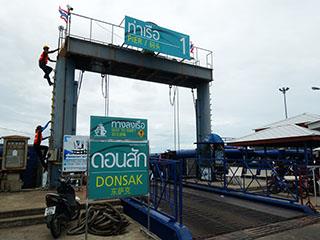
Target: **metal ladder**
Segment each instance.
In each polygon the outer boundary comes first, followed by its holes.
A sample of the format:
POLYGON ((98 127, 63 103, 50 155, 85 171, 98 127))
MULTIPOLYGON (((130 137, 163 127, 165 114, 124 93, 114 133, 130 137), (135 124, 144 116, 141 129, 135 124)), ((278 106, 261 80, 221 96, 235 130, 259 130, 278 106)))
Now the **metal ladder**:
POLYGON ((54 74, 53 78, 54 82, 53 86, 51 102, 51 121, 50 132, 49 145, 49 149, 52 150, 54 149, 54 140, 53 136, 54 132, 53 126, 54 126, 55 113, 55 109, 56 87, 56 70, 54 70, 54 74))

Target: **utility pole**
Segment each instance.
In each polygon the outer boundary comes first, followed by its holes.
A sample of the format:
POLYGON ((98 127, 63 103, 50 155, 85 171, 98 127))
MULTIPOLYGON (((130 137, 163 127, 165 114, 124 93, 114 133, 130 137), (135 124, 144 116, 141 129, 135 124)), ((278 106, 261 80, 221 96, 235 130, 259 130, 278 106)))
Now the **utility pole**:
POLYGON ((279 88, 279 91, 283 93, 284 99, 285 114, 285 118, 287 119, 288 118, 287 109, 286 97, 286 93, 289 89, 289 87, 281 87, 283 88, 279 88))

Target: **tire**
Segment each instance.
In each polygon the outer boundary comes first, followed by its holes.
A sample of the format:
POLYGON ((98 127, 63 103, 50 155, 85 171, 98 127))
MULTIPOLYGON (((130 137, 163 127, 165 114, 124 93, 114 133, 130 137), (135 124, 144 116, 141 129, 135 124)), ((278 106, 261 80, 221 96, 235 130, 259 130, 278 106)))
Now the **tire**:
POLYGON ((47 228, 51 229, 50 228, 50 225, 53 217, 54 216, 50 215, 46 217, 45 218, 45 222, 47 226, 47 228))
POLYGON ((78 219, 80 214, 81 208, 81 206, 79 202, 77 200, 76 203, 75 212, 71 219, 72 220, 78 219))
POLYGON ((61 222, 58 216, 56 215, 54 215, 50 223, 50 231, 52 235, 55 239, 60 237, 62 229, 61 222))

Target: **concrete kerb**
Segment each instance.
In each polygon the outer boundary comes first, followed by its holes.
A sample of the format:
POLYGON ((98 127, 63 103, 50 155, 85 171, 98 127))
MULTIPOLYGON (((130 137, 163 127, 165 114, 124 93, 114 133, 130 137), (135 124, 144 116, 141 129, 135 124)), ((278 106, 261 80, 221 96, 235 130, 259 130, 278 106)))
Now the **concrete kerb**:
MULTIPOLYGON (((27 226, 44 223, 44 213, 46 205, 45 202, 45 195, 52 191, 29 190, 17 192, 4 192, 0 193, 0 229, 5 228, 21 226, 27 226)), ((108 200, 107 202, 115 206, 121 212, 123 212, 120 199, 114 200, 108 200)), ((85 201, 83 198, 84 194, 77 192, 77 196, 78 195, 82 196, 81 209, 85 209, 85 201)), ((94 203, 100 203, 106 201, 97 201, 94 203)))

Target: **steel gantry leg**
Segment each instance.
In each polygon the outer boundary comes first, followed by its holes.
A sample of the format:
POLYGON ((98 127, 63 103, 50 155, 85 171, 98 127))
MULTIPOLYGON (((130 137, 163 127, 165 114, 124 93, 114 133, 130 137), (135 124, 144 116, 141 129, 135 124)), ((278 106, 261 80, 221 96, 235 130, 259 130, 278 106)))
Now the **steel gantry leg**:
POLYGON ((205 137, 207 137, 211 132, 211 117, 210 98, 209 83, 203 83, 198 85, 197 90, 197 110, 196 112, 197 116, 196 120, 197 122, 196 127, 197 125, 197 142, 203 141, 205 137))
POLYGON ((52 138, 50 142, 50 149, 54 149, 56 153, 55 156, 55 164, 50 164, 49 183, 51 187, 55 187, 58 183, 57 179, 59 178, 59 168, 61 168, 60 164, 62 159, 63 151, 63 139, 64 135, 75 135, 76 133, 77 100, 77 92, 78 84, 75 80, 75 65, 74 60, 59 56, 56 66, 55 83, 54 100, 54 104, 52 116, 52 138))

